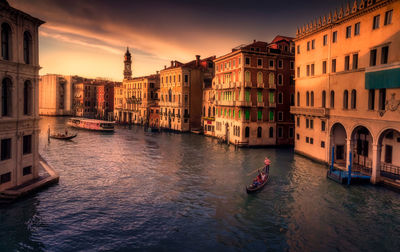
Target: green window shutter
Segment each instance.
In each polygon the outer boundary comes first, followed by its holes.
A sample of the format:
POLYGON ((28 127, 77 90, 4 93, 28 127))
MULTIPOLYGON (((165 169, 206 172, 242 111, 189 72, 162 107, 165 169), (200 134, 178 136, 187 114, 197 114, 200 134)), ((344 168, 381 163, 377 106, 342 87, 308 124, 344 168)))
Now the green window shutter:
POLYGON ((258 100, 258 102, 262 102, 263 98, 262 100, 262 92, 260 91, 259 90, 257 94, 258 100))
POLYGON ((250 119, 250 112, 251 111, 247 110, 245 112, 245 119, 248 120, 250 119))
POLYGON ((269 119, 272 123, 274 120, 274 113, 275 112, 271 111, 269 113, 269 119))
POLYGON ((274 94, 275 93, 271 92, 269 94, 269 101, 270 103, 274 103, 274 94))
POLYGON ((232 111, 233 118, 235 118, 235 110, 232 111))
POLYGON ((228 113, 228 117, 231 117, 231 110, 229 109, 228 113))
POLYGON ((238 118, 241 119, 241 110, 239 110, 238 114, 238 118))
POLYGON ((247 90, 245 92, 245 99, 247 102, 250 101, 250 92, 251 91, 247 90))
POLYGON ((224 115, 226 118, 226 109, 224 109, 224 115))
POLYGON ((260 120, 261 122, 262 118, 262 110, 259 110, 258 113, 258 120, 260 120))

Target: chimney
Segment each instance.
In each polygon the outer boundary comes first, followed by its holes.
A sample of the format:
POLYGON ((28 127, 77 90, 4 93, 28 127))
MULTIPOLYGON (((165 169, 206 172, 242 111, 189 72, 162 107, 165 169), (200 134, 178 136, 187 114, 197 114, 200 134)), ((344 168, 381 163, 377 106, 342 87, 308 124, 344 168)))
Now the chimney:
POLYGON ((256 43, 256 40, 254 38, 253 43, 256 43))
POLYGON ((171 61, 171 67, 173 67, 174 61, 171 61))
POLYGON ((156 71, 157 76, 159 73, 159 71, 156 71))
POLYGON ((165 64, 164 67, 165 70, 167 68, 165 64))
POLYGON ((200 64, 200 55, 196 55, 196 66, 198 67, 200 64))

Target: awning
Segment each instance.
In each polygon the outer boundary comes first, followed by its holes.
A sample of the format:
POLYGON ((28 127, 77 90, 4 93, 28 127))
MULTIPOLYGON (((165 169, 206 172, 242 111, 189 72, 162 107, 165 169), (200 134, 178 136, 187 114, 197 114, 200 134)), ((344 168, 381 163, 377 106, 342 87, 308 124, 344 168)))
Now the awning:
POLYGON ((366 72, 365 81, 365 88, 368 89, 399 88, 400 86, 400 68, 393 68, 395 69, 390 69, 379 71, 370 72, 366 72))

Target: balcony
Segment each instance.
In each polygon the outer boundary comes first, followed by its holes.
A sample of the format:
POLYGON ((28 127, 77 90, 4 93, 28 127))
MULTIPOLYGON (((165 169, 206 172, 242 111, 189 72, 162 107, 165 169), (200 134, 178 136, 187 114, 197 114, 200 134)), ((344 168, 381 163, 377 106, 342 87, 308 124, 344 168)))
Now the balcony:
POLYGON ((276 89, 276 84, 274 83, 269 83, 268 87, 270 88, 268 89, 276 89))
POLYGON ((257 107, 265 107, 265 103, 263 102, 257 102, 257 107))
POLYGON ((302 115, 306 115, 320 117, 327 117, 329 114, 329 109, 325 108, 321 108, 305 107, 301 107, 291 106, 290 108, 290 112, 293 114, 302 115))
POLYGON ((203 117, 203 120, 206 121, 215 121, 215 117, 203 117))
POLYGON ((252 82, 250 82, 246 81, 245 83, 244 81, 244 87, 247 88, 251 88, 252 86, 252 82))
POLYGON ((257 81, 257 88, 264 88, 265 84, 264 86, 264 83, 258 83, 257 81))
POLYGON ((269 102, 269 107, 272 108, 276 108, 276 102, 269 102))
POLYGON ((236 106, 243 107, 251 107, 252 105, 251 101, 236 101, 235 104, 236 102, 236 106))
POLYGON ((215 102, 217 106, 235 106, 235 102, 233 101, 217 101, 215 102))

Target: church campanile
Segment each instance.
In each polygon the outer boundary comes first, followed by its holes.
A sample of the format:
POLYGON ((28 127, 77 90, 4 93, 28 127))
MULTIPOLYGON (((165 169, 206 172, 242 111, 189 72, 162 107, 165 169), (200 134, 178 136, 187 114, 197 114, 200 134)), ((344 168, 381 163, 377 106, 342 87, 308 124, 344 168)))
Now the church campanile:
POLYGON ((129 52, 129 48, 127 48, 127 50, 125 54, 124 61, 124 79, 131 79, 132 77, 132 70, 131 66, 132 64, 131 53, 129 52))

